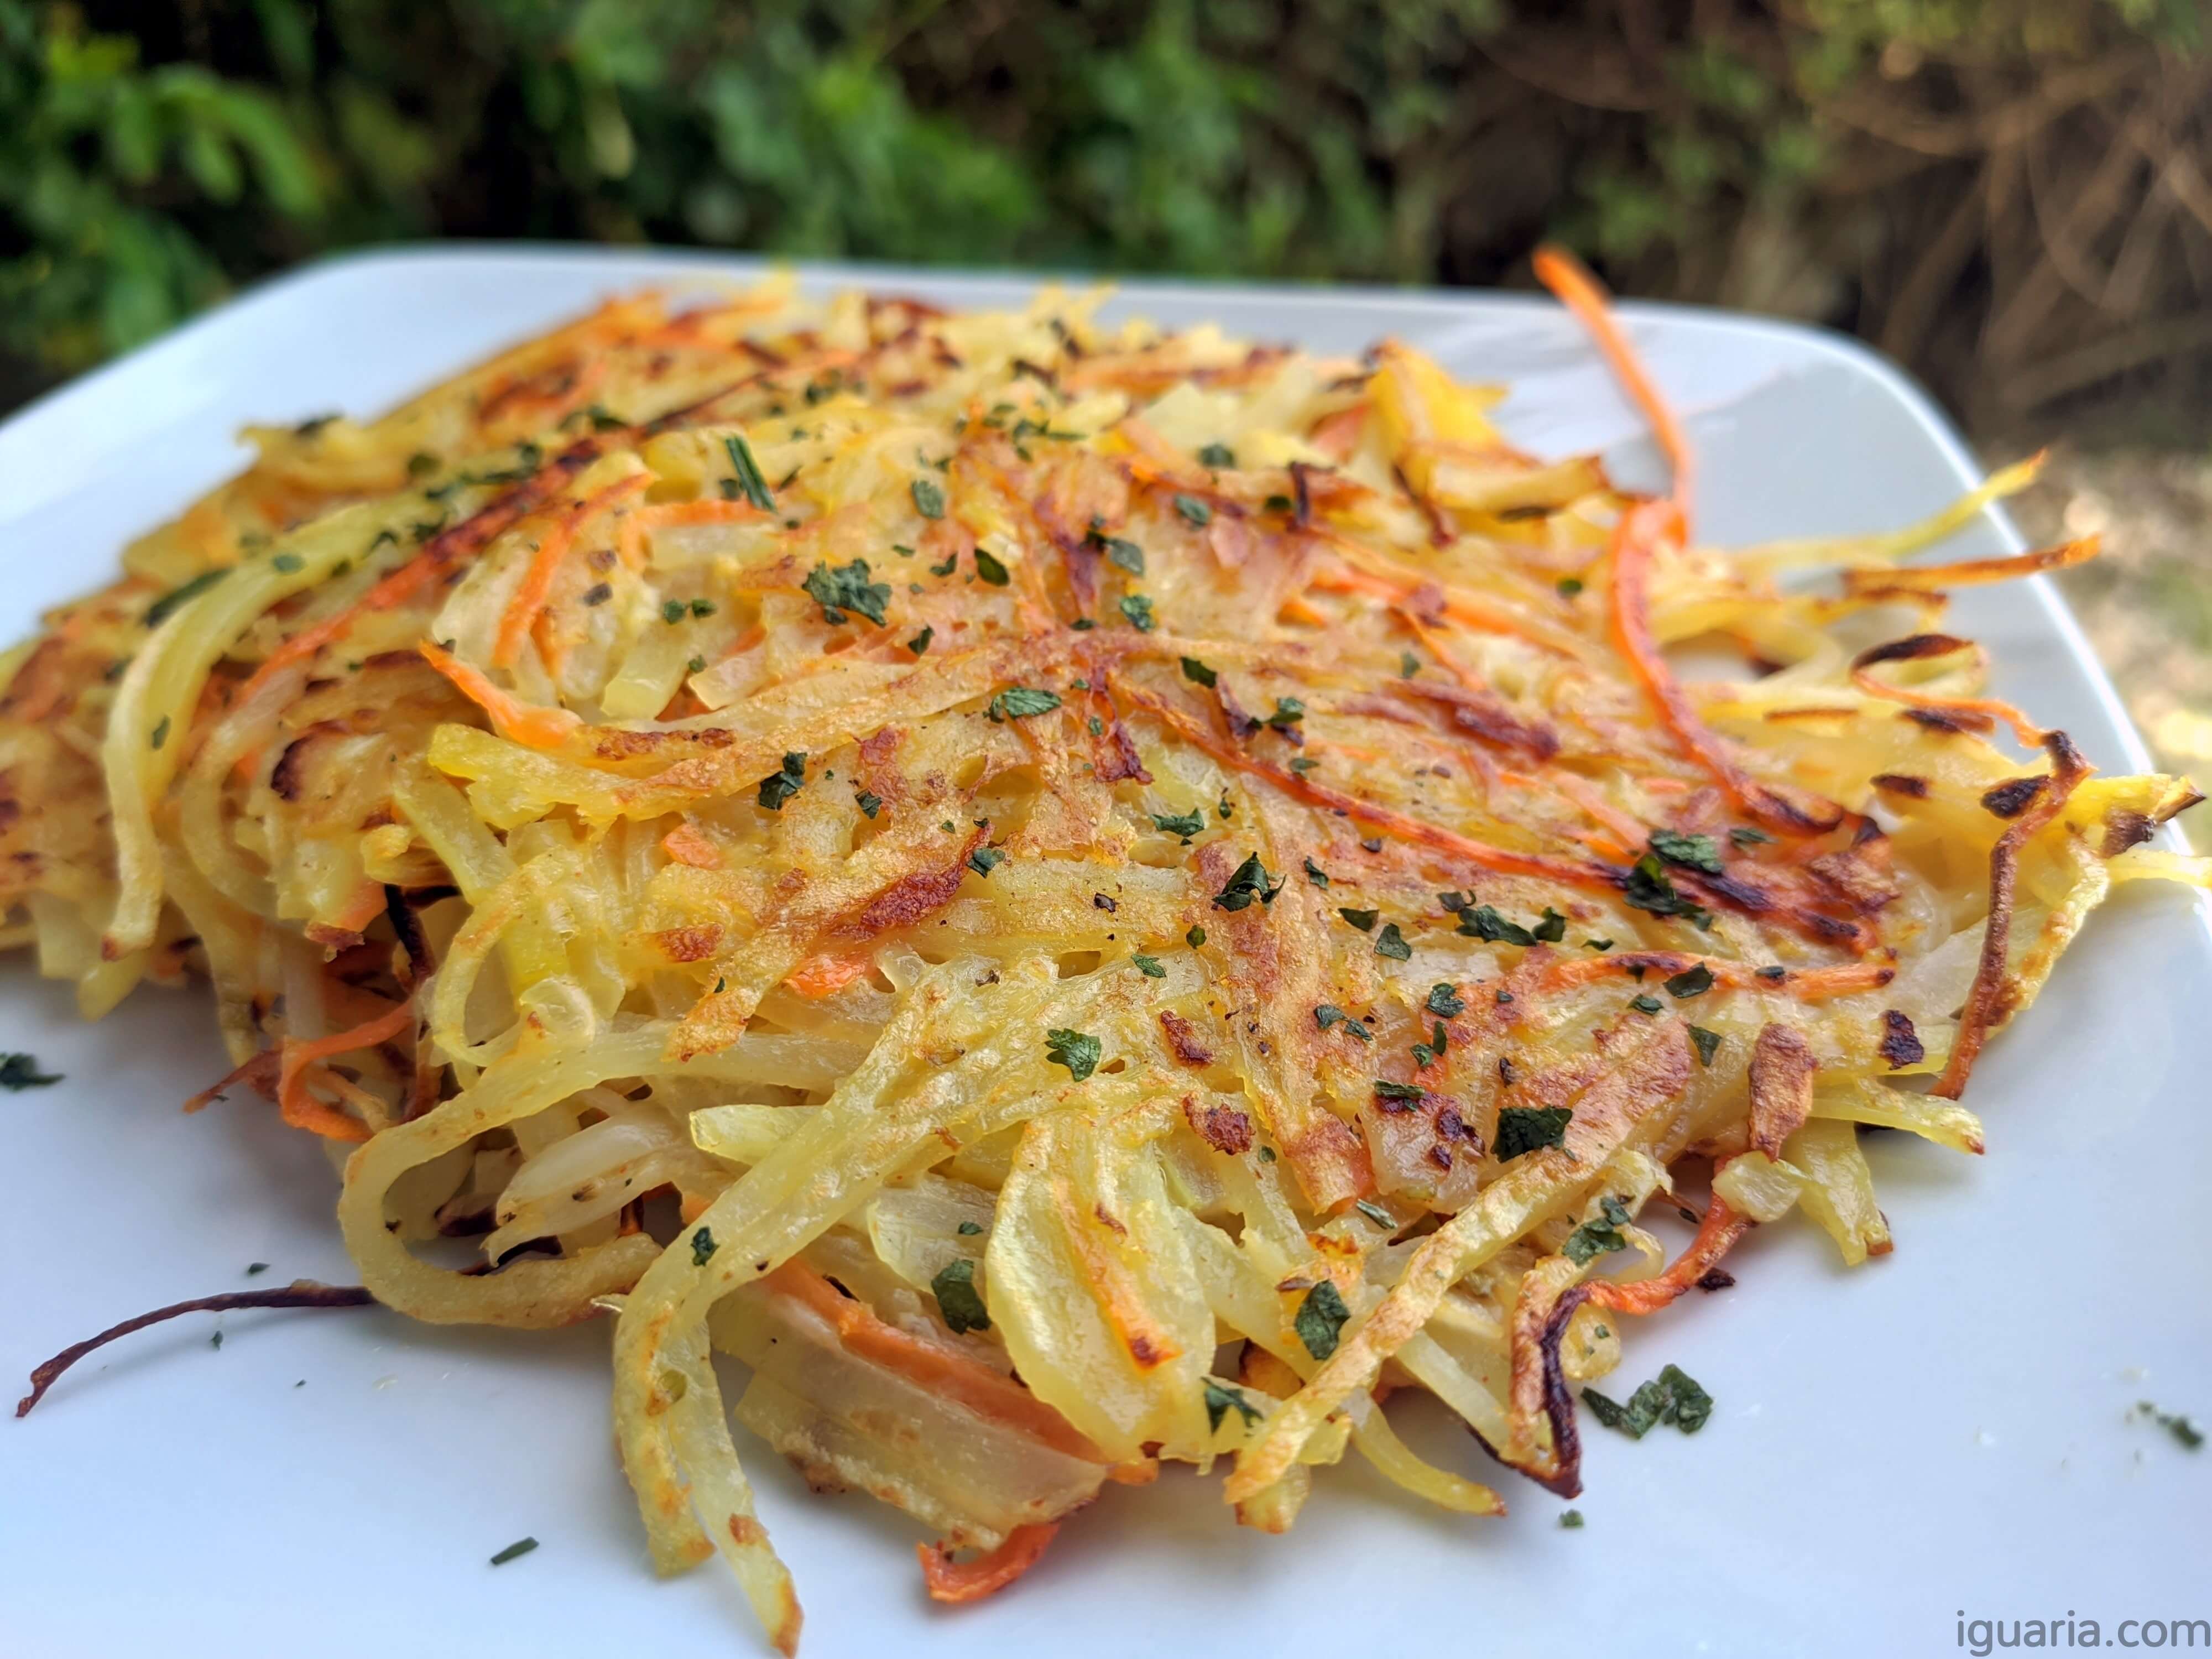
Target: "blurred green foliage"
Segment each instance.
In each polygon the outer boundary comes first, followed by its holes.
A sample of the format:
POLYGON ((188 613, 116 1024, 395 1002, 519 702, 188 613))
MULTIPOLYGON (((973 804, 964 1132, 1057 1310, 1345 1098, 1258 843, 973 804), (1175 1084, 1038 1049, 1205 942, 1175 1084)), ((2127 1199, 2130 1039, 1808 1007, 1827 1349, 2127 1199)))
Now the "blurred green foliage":
POLYGON ((241 281, 325 249, 444 234, 693 243, 796 255, 1383 281, 1499 281, 1540 234, 1563 234, 1629 276, 1666 269, 1644 286, 1743 301, 1711 257, 1750 216, 1808 215, 1851 148, 1832 110, 1932 60, 2029 70, 2113 48, 2195 49, 2198 0, 1815 0, 1705 30, 1692 4, 1520 5, 1504 0, 1075 0, 1011 7, 997 0, 177 0, 167 5, 0 0, 0 348, 52 375, 141 342, 241 281))

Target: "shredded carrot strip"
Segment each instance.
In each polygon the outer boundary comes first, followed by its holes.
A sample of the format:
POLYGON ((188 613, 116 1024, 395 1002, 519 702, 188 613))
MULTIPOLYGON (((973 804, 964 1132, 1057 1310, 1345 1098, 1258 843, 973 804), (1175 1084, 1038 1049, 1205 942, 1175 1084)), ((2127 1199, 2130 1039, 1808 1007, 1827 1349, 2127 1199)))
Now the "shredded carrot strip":
MULTIPOLYGON (((2007 723, 2024 747, 2033 749, 2044 744, 2047 733, 2013 704, 1993 698, 1948 697, 1900 685, 1876 676, 1872 664, 1854 663, 1850 674, 1852 685, 1871 696, 1911 707, 1956 714, 1984 716, 2007 723)), ((1978 645, 1960 641, 1960 644, 1972 653, 1978 665, 1987 665, 1987 652, 1978 645)))
POLYGON ((1895 978, 1895 969, 1881 963, 1854 963, 1789 970, 1778 980, 1762 979, 1747 963, 1684 952, 1625 951, 1619 954, 1558 959, 1543 964, 1530 979, 1533 989, 1557 991, 1601 981, 1636 967, 1671 975, 1703 966, 1712 973, 1716 984, 1732 989, 1750 989, 1786 994, 1809 1001, 1884 987, 1895 978))
POLYGON ((964 1563, 954 1563, 948 1551, 923 1542, 916 1547, 929 1596, 940 1602, 963 1604, 982 1599, 1007 1587, 1034 1566, 1060 1528, 1057 1522, 1023 1525, 1009 1532, 998 1547, 964 1563))
POLYGON ((241 1084, 249 1084, 265 1097, 274 1098, 277 1088, 279 1056, 275 1049, 264 1049, 252 1055, 213 1085, 188 1098, 181 1109, 187 1114, 196 1113, 224 1095, 228 1089, 241 1084))
POLYGON ((622 479, 558 513, 541 538, 522 579, 501 617, 490 659, 493 667, 509 668, 518 657, 532 623, 547 602, 555 574, 568 554, 580 527, 592 517, 648 486, 653 480, 649 473, 636 473, 622 479))
POLYGON ((1553 244, 1539 247, 1533 258, 1535 275, 1588 330, 1613 371, 1644 415, 1668 459, 1673 473, 1672 497, 1686 532, 1693 480, 1692 453, 1679 420, 1638 356, 1611 307, 1610 298, 1602 284, 1573 254, 1553 244))
POLYGON ((1712 1196, 1691 1246, 1664 1272, 1650 1279, 1627 1282, 1608 1279, 1594 1279, 1587 1284, 1588 1303, 1621 1314, 1642 1315, 1657 1311, 1680 1297, 1708 1273, 1753 1224, 1750 1218, 1735 1213, 1717 1193, 1712 1196))
POLYGON ((389 1040, 411 1027, 415 1016, 411 1003, 401 1003, 380 1018, 350 1030, 313 1040, 283 1039, 277 1100, 283 1122, 330 1139, 356 1143, 369 1139, 368 1127, 313 1098, 305 1089, 307 1068, 323 1059, 368 1048, 389 1040))
POLYGON ((806 959, 787 975, 784 982, 795 994, 811 1000, 818 1000, 833 994, 867 972, 871 963, 866 957, 824 953, 806 959))
POLYGON ((1719 782, 1745 811, 1771 829, 1792 835, 1825 832, 1843 820, 1842 808, 1826 808, 1811 817, 1744 774, 1723 747, 1721 740, 1702 722, 1666 661, 1650 627, 1648 592, 1650 566, 1659 541, 1680 533, 1680 517, 1671 504, 1646 501, 1630 507, 1615 527, 1611 544, 1611 632, 1614 644, 1681 748, 1719 782))
POLYGON ((434 641, 423 641, 417 647, 427 661, 473 702, 486 711, 500 734, 532 748, 546 749, 559 747, 583 725, 579 717, 567 709, 526 703, 494 685, 480 670, 459 659, 434 641))
POLYGON ((1104 1463, 1098 1449, 1058 1413, 1017 1382, 979 1362, 929 1343, 884 1322, 864 1304, 839 1292, 823 1275, 793 1260, 765 1276, 762 1282, 776 1293, 791 1297, 830 1325, 848 1352, 882 1366, 990 1419, 1070 1455, 1104 1463))

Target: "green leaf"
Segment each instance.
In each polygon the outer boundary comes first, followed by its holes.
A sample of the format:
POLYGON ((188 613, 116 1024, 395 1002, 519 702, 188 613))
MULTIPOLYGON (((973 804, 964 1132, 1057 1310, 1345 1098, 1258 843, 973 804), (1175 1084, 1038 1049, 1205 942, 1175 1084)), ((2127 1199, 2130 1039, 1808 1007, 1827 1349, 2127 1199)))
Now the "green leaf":
POLYGON ((36 1057, 27 1053, 7 1053, 0 1055, 0 1088, 13 1092, 52 1085, 64 1080, 63 1074, 41 1073, 36 1057))
POLYGON ((1724 1039, 1720 1033, 1691 1024, 1687 1030, 1703 1066, 1710 1067, 1724 1039))
POLYGON ((1562 1146, 1566 1128, 1572 1115, 1571 1108, 1502 1108, 1498 1121, 1495 1152, 1501 1164, 1541 1149, 1562 1146))
POLYGON ((1261 1421, 1264 1413, 1251 1404, 1241 1391, 1226 1387, 1208 1377, 1203 1382, 1203 1397, 1209 1420, 1209 1431, 1217 1431, 1227 1413, 1232 1409, 1237 1412, 1248 1428, 1261 1421))
POLYGON ((1228 447, 1217 441, 1206 444, 1197 451, 1197 458, 1200 464, 1212 469, 1234 468, 1237 465, 1235 454, 1228 447))
POLYGON ((936 481, 924 477, 916 477, 911 482, 910 493, 916 509, 924 518, 933 520, 943 520, 945 511, 945 501, 943 489, 936 481))
POLYGON ((978 577, 988 585, 1004 587, 1010 583, 1010 573, 1004 562, 979 545, 974 551, 974 559, 978 577))
POLYGON ((1210 524, 1214 513, 1212 507, 1204 501, 1187 494, 1177 493, 1173 498, 1175 508, 1180 515, 1194 526, 1203 527, 1210 524))
POLYGON ((1142 953, 1133 953, 1131 959, 1133 963, 1146 978, 1163 979, 1166 976, 1166 969, 1156 957, 1142 953))
POLYGON ((1330 878, 1309 855, 1304 860, 1304 868, 1310 884, 1325 889, 1330 886, 1330 878))
POLYGON ((1181 659, 1182 672, 1186 678, 1208 689, 1214 689, 1218 683, 1218 673, 1200 659, 1186 656, 1181 659))
POLYGON ((1149 597, 1137 594, 1126 594, 1119 600, 1119 608, 1126 619, 1140 633, 1152 631, 1157 623, 1153 611, 1153 602, 1149 597))
POLYGON ((981 877, 988 878, 995 868, 1005 860, 1006 854, 1002 849, 983 847, 976 849, 967 860, 967 866, 981 877))
POLYGON ((1383 924, 1373 950, 1376 955, 1399 961, 1409 961, 1412 955, 1412 946, 1403 937, 1396 923, 1383 924))
POLYGON ((1462 909, 1457 932, 1462 935, 1523 946, 1532 946, 1537 940, 1529 929, 1505 920, 1492 906, 1483 904, 1462 909))
POLYGON ((1689 969, 1668 977, 1664 982, 1664 988, 1677 1000, 1686 1000, 1703 994, 1712 988, 1716 980, 1710 968, 1705 964, 1698 963, 1689 969))
POLYGON ((991 1328, 991 1322, 983 1299, 975 1286, 975 1262, 969 1258, 951 1261, 932 1279, 931 1288, 947 1329, 956 1335, 991 1328))
POLYGON ((691 1234, 692 1255, 695 1267, 704 1267, 715 1253, 719 1247, 709 1227, 701 1226, 691 1234))
POLYGON ((784 756, 781 769, 761 781, 757 792, 757 801, 762 807, 770 811, 778 811, 799 793, 805 781, 805 752, 791 750, 784 756))
POLYGON ((1295 1332, 1310 1356, 1316 1360, 1327 1360, 1336 1350, 1342 1325, 1350 1318, 1350 1311, 1334 1283, 1325 1279, 1312 1286, 1301 1304, 1294 1321, 1295 1332))
POLYGON ((1348 908, 1340 908, 1338 914, 1346 922, 1361 932, 1370 932, 1375 928, 1380 915, 1379 910, 1348 908))
POLYGON ((1652 831, 1648 842, 1650 851, 1669 864, 1716 876, 1725 873, 1718 846, 1713 836, 1699 834, 1688 834, 1664 829, 1652 831))
POLYGON ((1201 811, 1193 811, 1179 815, 1149 814, 1157 829, 1163 833, 1182 836, 1186 842, 1206 828, 1206 818, 1201 811))
POLYGON ((1048 1060, 1067 1068, 1074 1083, 1084 1082, 1093 1074, 1103 1054, 1099 1039, 1092 1036, 1066 1028, 1054 1028, 1046 1034, 1048 1060))
POLYGON ((1425 1006, 1429 1012, 1442 1018, 1455 1018, 1465 1011, 1467 1004, 1456 993, 1455 988, 1448 982, 1439 982, 1431 987, 1425 1006))
POLYGON ((1256 898, 1264 905, 1271 904, 1284 884, 1279 878, 1271 879, 1257 853, 1252 854, 1237 868, 1221 890, 1212 900, 1214 907, 1233 912, 1243 910, 1256 898))
POLYGON ((1033 717, 1059 709, 1062 705, 1060 695, 1048 690, 1017 686, 996 694, 991 700, 987 712, 994 723, 1003 723, 1006 720, 1033 717))
POLYGON ((843 623, 848 611, 857 611, 878 626, 884 625, 891 590, 888 584, 870 581, 870 567, 866 560, 856 560, 841 568, 817 562, 803 582, 804 590, 821 605, 824 619, 833 626, 843 623))

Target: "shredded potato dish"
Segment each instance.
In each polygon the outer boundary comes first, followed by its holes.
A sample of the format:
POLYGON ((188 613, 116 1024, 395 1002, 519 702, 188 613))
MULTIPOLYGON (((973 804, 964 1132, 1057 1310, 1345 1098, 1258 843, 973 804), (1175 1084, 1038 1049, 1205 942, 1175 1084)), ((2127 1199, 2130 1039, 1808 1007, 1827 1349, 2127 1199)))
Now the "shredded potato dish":
MULTIPOLYGON (((1801 1213, 1852 1264, 1891 1249, 1856 1137, 1871 1125, 1980 1152, 1962 1092, 1986 1040, 2028 1004, 2087 913, 2121 880, 2209 881, 2206 864, 2148 843, 2196 793, 2177 778, 2097 776, 2066 737, 1985 694, 1980 649, 1940 629, 1948 591, 2088 556, 2092 544, 1950 563, 1905 563, 2027 478, 2032 462, 1895 533, 1716 550, 1696 539, 1692 453, 1585 272, 1548 252, 1540 266, 1644 406, 1674 468, 1668 495, 1626 494, 1591 456, 1540 462, 1503 441, 1486 390, 1393 340, 1355 359, 1095 319, 1098 296, 1044 292, 1025 311, 956 315, 898 296, 808 301, 785 281, 696 304, 624 298, 374 419, 253 430, 255 465, 128 549, 125 575, 0 660, 0 838, 8 931, 97 1018, 142 981, 207 978, 236 1070, 192 1103, 265 1102, 342 1165, 338 1219, 369 1297, 424 1321, 539 1328, 611 1314, 614 1424, 658 1565, 726 1560, 777 1647, 795 1649, 800 1607, 740 1465, 732 1419, 824 1486, 862 1489, 915 1517, 929 1593, 960 1602, 1016 1579, 1101 1486, 1220 1460, 1238 1521, 1279 1533, 1347 1451, 1418 1498, 1473 1516, 1504 1510, 1491 1485, 1422 1460, 1392 1431, 1386 1399, 1425 1390, 1502 1466, 1568 1496, 1579 1490, 1576 1389, 1614 1370, 1630 1327, 1704 1282, 1747 1229, 1801 1213), (1680 646, 1743 665, 1727 680, 1690 678, 1680 646), (716 1350, 750 1368, 733 1403, 717 1385, 716 1350)), ((1703 1393, 1678 1371, 1605 1419, 1703 1421, 1703 1393)))

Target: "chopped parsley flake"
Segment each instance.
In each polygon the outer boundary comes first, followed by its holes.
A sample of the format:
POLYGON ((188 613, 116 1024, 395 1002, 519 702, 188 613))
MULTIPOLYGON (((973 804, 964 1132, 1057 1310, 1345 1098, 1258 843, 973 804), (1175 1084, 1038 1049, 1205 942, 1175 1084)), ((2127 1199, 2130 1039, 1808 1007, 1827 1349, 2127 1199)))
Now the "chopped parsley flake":
POLYGON ((1439 982, 1431 987, 1425 1006, 1430 1013, 1443 1018, 1455 1018, 1465 1011, 1466 1004, 1450 983, 1439 982))
POLYGON ((1555 585, 1557 592, 1564 598, 1571 599, 1583 592, 1584 583, 1581 579, 1571 576, 1560 578, 1555 585))
POLYGON ((1700 995, 1710 990, 1715 983, 1715 977, 1708 966, 1701 963, 1668 977, 1664 982, 1664 988, 1677 1000, 1686 1000, 1700 995))
POLYGON ((692 1234, 691 1242, 694 1266, 704 1267, 715 1253, 719 1247, 709 1228, 702 1226, 692 1234))
POLYGON ((1010 580, 1010 571, 1002 562, 986 550, 979 546, 975 550, 974 557, 978 577, 987 584, 998 586, 1006 586, 1010 580))
POLYGON ((1683 833, 1664 829, 1653 831, 1649 838, 1650 850, 1668 863, 1714 875, 1725 873, 1717 843, 1711 836, 1683 833))
POLYGON ((1330 885, 1330 878, 1309 856, 1304 860, 1304 869, 1310 884, 1325 889, 1330 885))
POLYGON ((1662 1012, 1663 1005, 1656 998, 1645 993, 1632 999, 1629 1006, 1633 1009, 1646 1015, 1655 1015, 1662 1012))
POLYGON ((1047 1033, 1047 1047, 1049 1061, 1066 1066, 1076 1084, 1087 1080, 1094 1073, 1102 1057, 1102 1046, 1097 1037, 1071 1029, 1054 1028, 1047 1033))
POLYGON ((1051 712, 1061 707, 1061 699, 1058 694, 1047 690, 1024 687, 1013 687, 995 695, 988 706, 988 716, 995 723, 1002 723, 1009 718, 1027 718, 1051 712))
POLYGON ((152 729, 149 738, 150 747, 158 750, 163 747, 172 727, 172 720, 169 715, 164 714, 152 729))
POLYGON ((2168 1431, 2177 1442, 2185 1449, 2194 1451, 2202 1448, 2206 1437, 2186 1415, 2161 1412, 2150 1401, 2139 1401, 2131 1414, 2153 1421, 2168 1431))
POLYGON ((845 623, 848 612, 856 611, 879 627, 885 623, 890 589, 887 584, 869 581, 870 568, 866 560, 856 560, 841 568, 817 563, 804 580, 803 589, 821 605, 824 620, 834 626, 845 623))
POLYGON ((930 574, 939 576, 950 576, 957 568, 957 554, 949 554, 941 564, 933 564, 927 567, 930 574))
POLYGON ((865 816, 872 819, 877 817, 883 804, 881 798, 870 791, 864 789, 856 793, 855 802, 865 816))
POLYGON ((1304 720, 1306 710, 1302 700, 1293 697, 1277 697, 1275 709, 1267 717, 1265 724, 1279 732, 1287 732, 1304 720))
POLYGON ((1233 452, 1224 444, 1215 441, 1207 444, 1197 451, 1197 458, 1200 464, 1211 468, 1219 469, 1236 467, 1236 459, 1233 452))
POLYGON ((802 751, 786 752, 781 769, 761 781, 757 793, 758 804, 766 810, 776 811, 798 793, 805 781, 805 753, 802 751))
POLYGON ((1157 829, 1161 832, 1182 836, 1187 845, 1190 838, 1204 830, 1206 821, 1203 811, 1194 811, 1178 815, 1149 814, 1157 829))
POLYGON ((1670 1423, 1686 1434, 1697 1432, 1709 1419, 1715 1402, 1705 1390, 1675 1365, 1666 1365, 1657 1378, 1640 1385, 1625 1407, 1593 1389, 1584 1389, 1582 1397, 1601 1424, 1638 1440, 1653 1427, 1670 1423))
POLYGON ((1397 961, 1409 961, 1412 955, 1412 946, 1404 939, 1396 923, 1387 923, 1382 927, 1375 945, 1375 954, 1397 961))
POLYGON ((1457 932, 1462 935, 1523 946, 1534 945, 1536 937, 1529 929, 1506 920, 1491 904, 1468 906, 1460 912, 1460 921, 1457 932))
POLYGON ((1419 658, 1409 649, 1401 650, 1400 663, 1400 672, 1401 678, 1410 679, 1417 675, 1420 666, 1419 658))
POLYGON ((1563 939, 1567 919, 1550 906, 1547 906, 1538 924, 1529 931, 1535 940, 1550 943, 1558 943, 1563 939))
POLYGON ((1316 1360, 1327 1360, 1336 1350, 1341 1328, 1350 1316, 1350 1311, 1334 1283, 1325 1279, 1311 1287, 1302 1303, 1294 1321, 1295 1331, 1310 1355, 1316 1360))
POLYGON ((967 860, 967 866, 986 878, 1007 856, 1002 849, 983 847, 979 848, 967 860))
POLYGON ((1187 494, 1178 493, 1173 498, 1175 508, 1180 515, 1194 526, 1203 527, 1210 524, 1213 514, 1213 508, 1204 501, 1187 494))
POLYGON ((1750 826, 1737 826, 1729 830, 1729 839, 1739 849, 1758 845, 1772 843, 1774 837, 1762 830, 1750 826))
POLYGON ((945 1325, 956 1336, 974 1330, 988 1330, 992 1325, 983 1301, 975 1286, 975 1263, 970 1259, 959 1259, 949 1263, 933 1278, 930 1285, 945 1325))
POLYGON ((1202 946, 1206 941, 1206 932, 1203 927, 1194 925, 1187 931, 1185 938, 1188 945, 1194 949, 1202 946))
POLYGON ((1185 655, 1181 659, 1182 672, 1186 678, 1207 689, 1214 689, 1218 682, 1218 673, 1200 660, 1185 655))
POLYGON ((1660 917, 1681 916, 1700 927, 1711 927, 1711 913, 1676 891, 1657 854, 1648 852, 1632 866, 1623 881, 1623 896, 1626 903, 1660 917))
POLYGON ((1499 1112, 1496 1137, 1496 1157, 1502 1163, 1538 1150, 1562 1146, 1566 1127, 1572 1115, 1571 1109, 1506 1107, 1499 1112))
POLYGON ((1354 1207, 1370 1220, 1388 1231, 1395 1231, 1400 1224, 1396 1218, 1381 1206, 1365 1199, 1355 1200, 1354 1207))
POLYGON ((507 1546, 489 1559, 490 1565, 499 1566, 528 1553, 538 1547, 538 1541, 533 1537, 525 1537, 507 1546))
POLYGON ((1214 907, 1233 912, 1247 908, 1256 897, 1263 905, 1270 905, 1284 884, 1279 878, 1272 881, 1257 853, 1253 853, 1236 869, 1222 890, 1212 898, 1214 907))
POLYGON ((1601 1215, 1582 1224, 1571 1233, 1562 1247, 1562 1253, 1577 1265, 1585 1265, 1597 1255, 1626 1249, 1627 1243, 1620 1230, 1629 1224, 1631 1218, 1626 1206, 1617 1198, 1608 1194, 1600 1199, 1601 1215))
POLYGON ((924 518, 933 520, 944 519, 945 511, 945 502, 943 489, 936 481, 917 477, 911 483, 910 491, 916 509, 924 518))
POLYGON ((960 1236, 980 1236, 985 1230, 981 1224, 972 1221, 963 1221, 957 1224, 956 1231, 960 1236))
POLYGON ((926 625, 906 642, 906 647, 915 655, 918 657, 927 653, 933 638, 933 626, 926 625))
POLYGON ((1584 1519, 1579 1509, 1571 1508, 1562 1512, 1559 1523, 1563 1529, 1580 1529, 1585 1525, 1584 1519))
POLYGON ((1449 1048, 1447 1029, 1440 1020, 1434 1024, 1431 1042, 1413 1044, 1412 1050, 1417 1069, 1425 1068, 1443 1056, 1449 1048))
POLYGON ((1162 979, 1166 976, 1166 969, 1156 957, 1142 953, 1134 953, 1131 959, 1133 966, 1147 978, 1162 979))
POLYGON ((1125 594, 1119 602, 1119 608, 1126 619, 1139 632, 1150 632, 1158 625, 1151 597, 1137 594, 1125 594))
POLYGON ((270 561, 272 568, 283 574, 295 574, 304 568, 305 562, 300 556, 289 552, 276 555, 270 561))
POLYGON ((1361 932, 1372 932, 1379 918, 1379 909, 1360 909, 1340 907, 1339 915, 1347 923, 1361 932))
POLYGON ((1264 1413, 1252 1404, 1241 1391, 1226 1387, 1208 1377, 1203 1382, 1203 1397, 1209 1420, 1209 1431, 1218 1431, 1226 1413, 1232 1409, 1238 1413, 1247 1428, 1259 1422, 1264 1413))
POLYGON ((1703 1066, 1710 1067, 1724 1039, 1720 1033, 1691 1024, 1687 1030, 1703 1066))
POLYGON ((1103 550, 1110 562, 1130 574, 1141 576, 1146 574, 1146 556, 1141 545, 1125 538, 1104 536, 1094 531, 1091 540, 1103 550))

